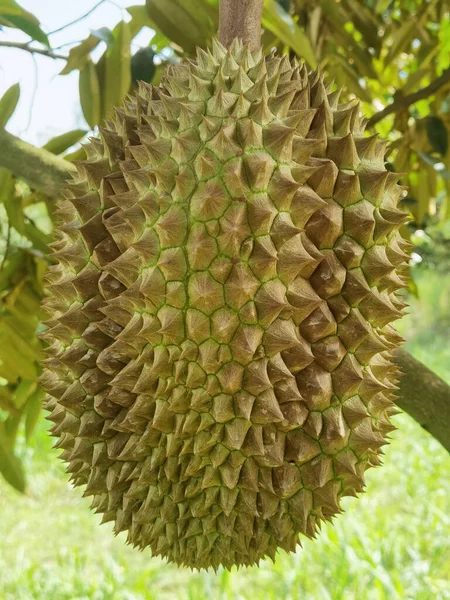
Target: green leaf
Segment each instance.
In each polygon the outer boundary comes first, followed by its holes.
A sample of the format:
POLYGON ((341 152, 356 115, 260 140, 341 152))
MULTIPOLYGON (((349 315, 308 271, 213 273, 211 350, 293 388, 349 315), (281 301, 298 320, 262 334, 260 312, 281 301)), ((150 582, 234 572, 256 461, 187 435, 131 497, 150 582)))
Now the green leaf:
POLYGON ((25 421, 25 437, 27 442, 29 442, 34 432, 40 416, 42 408, 42 404, 43 392, 39 387, 28 399, 26 406, 25 421))
POLYGON ((400 26, 400 28, 392 33, 393 41, 388 53, 384 61, 385 66, 389 65, 400 53, 408 49, 412 42, 418 35, 419 28, 423 23, 429 11, 436 4, 436 0, 432 0, 429 2, 424 2, 421 9, 417 11, 417 14, 413 15, 400 26))
POLYGON ((24 230, 25 222, 24 224, 23 203, 23 198, 13 193, 8 196, 3 201, 6 211, 10 225, 15 228, 18 233, 22 235, 24 234, 24 230))
POLYGON ((422 168, 418 174, 418 183, 416 187, 416 197, 418 201, 417 213, 416 217, 418 225, 420 226, 424 225, 426 216, 430 214, 430 203, 432 199, 432 194, 430 188, 430 174, 428 169, 422 168))
POLYGON ((293 49, 300 58, 305 60, 313 69, 317 64, 313 50, 307 37, 303 31, 294 22, 290 15, 274 0, 268 0, 264 6, 263 17, 262 22, 265 27, 279 38, 282 43, 293 49))
MULTIPOLYGON (((0 271, 0 293, 8 290, 11 284, 11 279, 25 269, 26 261, 26 254, 22 248, 18 249, 14 246, 8 254, 7 260, 3 263, 3 267, 0 271)), ((0 188, 0 194, 1 192, 1 186, 0 188)), ((0 325, 2 322, 0 319, 0 325)), ((0 346, 0 352, 1 350, 1 344, 0 346)))
POLYGON ((112 31, 108 28, 104 27, 97 30, 92 30, 91 33, 93 35, 99 39, 105 42, 109 45, 113 43, 114 43, 114 37, 112 31))
POLYGON ((378 57, 382 41, 378 34, 380 26, 379 20, 369 7, 359 0, 345 0, 344 5, 348 15, 348 21, 352 22, 354 26, 362 35, 362 39, 367 48, 368 47, 374 48, 378 57))
POLYGON ((417 88, 420 83, 422 78, 432 75, 433 71, 430 71, 430 66, 433 60, 435 60, 435 56, 439 49, 436 45, 420 63, 420 68, 413 72, 410 72, 407 79, 405 83, 402 87, 402 94, 406 95, 417 88))
POLYGON ((423 161, 429 165, 433 167, 437 174, 441 177, 446 181, 450 181, 450 171, 446 170, 445 167, 441 167, 442 163, 441 159, 436 158, 429 154, 421 151, 419 151, 418 154, 423 161))
POLYGON ((6 19, 0 15, 0 20, 3 25, 21 30, 28 35, 33 39, 49 47, 49 41, 46 34, 40 29, 39 25, 34 22, 26 16, 10 16, 6 19))
POLYGON ((102 96, 103 104, 102 117, 106 117, 113 108, 121 104, 125 96, 129 91, 131 83, 131 56, 130 51, 131 37, 129 28, 127 23, 121 21, 115 28, 113 32, 114 36, 114 43, 109 46, 105 54, 104 75, 104 80, 102 90, 102 96))
POLYGON ((80 70, 79 83, 79 92, 81 105, 84 117, 89 126, 93 128, 98 124, 101 118, 101 93, 98 75, 94 63, 89 59, 84 68, 80 70))
POLYGON ((411 276, 410 278, 409 276, 408 283, 408 293, 412 294, 415 298, 419 298, 419 292, 418 287, 416 283, 411 276))
POLYGON ((170 41, 165 35, 160 32, 156 32, 154 36, 152 38, 150 42, 150 45, 152 49, 153 49, 155 54, 159 53, 162 50, 170 45, 170 41))
POLYGON ((83 69, 87 64, 90 59, 89 55, 98 45, 102 40, 98 37, 92 34, 81 43, 70 50, 67 62, 60 75, 65 75, 76 69, 83 69))
POLYGON ((290 11, 291 1, 292 0, 277 0, 278 4, 287 12, 289 12, 290 11))
POLYGON ((72 152, 64 155, 64 158, 69 161, 75 161, 86 160, 87 156, 84 148, 82 147, 72 152))
POLYGON ((385 59, 384 64, 387 66, 395 59, 397 55, 410 45, 417 34, 417 24, 415 18, 411 17, 408 21, 404 22, 398 31, 393 34, 393 42, 385 59))
POLYGON ((40 27, 39 20, 30 12, 24 9, 13 0, 0 0, 0 22, 5 26, 19 29, 28 35, 33 39, 49 47, 49 41, 47 36, 40 27))
POLYGON ((218 6, 211 6, 203 0, 177 0, 178 5, 181 5, 202 32, 203 38, 202 46, 207 45, 212 37, 216 34, 219 24, 218 20, 219 16, 218 6))
POLYGON ((201 7, 197 15, 193 15, 193 10, 194 4, 192 1, 182 2, 179 0, 146 0, 146 4, 150 18, 155 24, 158 29, 171 40, 183 48, 187 53, 194 53, 196 46, 204 46, 209 41, 205 35, 205 31, 202 25, 203 21, 202 16, 205 9, 205 4, 201 1, 201 7))
POLYGON ((10 196, 14 195, 15 186, 14 179, 10 171, 4 168, 0 168, 0 203, 4 204, 8 201, 10 196))
POLYGON ((62 153, 69 148, 78 142, 87 134, 86 130, 77 129, 63 134, 55 137, 48 141, 43 147, 45 149, 54 154, 58 155, 62 153))
POLYGON ((443 156, 446 154, 448 147, 448 134, 443 120, 439 117, 433 116, 429 116, 426 120, 426 130, 429 142, 433 150, 443 156))
POLYGON ((17 437, 18 431, 22 417, 22 411, 20 410, 15 414, 9 415, 3 423, 6 443, 11 451, 13 451, 17 437))
POLYGON ((334 54, 333 59, 338 65, 330 70, 335 76, 339 84, 346 86, 348 90, 355 94, 359 98, 369 103, 371 102, 371 97, 369 91, 362 86, 360 79, 354 69, 349 63, 346 57, 339 54, 334 54), (335 67, 337 71, 333 71, 335 67))
POLYGON ((448 14, 441 19, 439 30, 439 42, 440 42, 437 46, 439 53, 437 65, 438 67, 438 73, 450 66, 450 16, 448 14))
POLYGON ((131 6, 126 8, 127 12, 131 15, 132 19, 128 24, 130 29, 130 34, 133 39, 137 34, 143 27, 147 27, 151 29, 155 29, 156 27, 154 22, 150 19, 148 11, 146 6, 138 5, 136 6, 131 6))
POLYGON ((50 235, 46 234, 39 229, 30 221, 26 221, 24 224, 23 233, 32 243, 34 249, 39 251, 45 255, 48 253, 48 245, 54 240, 50 235))
POLYGON ((32 380, 36 375, 34 361, 38 362, 43 358, 38 350, 34 345, 30 344, 30 339, 22 337, 23 333, 23 326, 12 319, 3 320, 2 326, 10 345, 7 353, 16 351, 22 356, 22 360, 18 360, 17 368, 20 369, 22 378, 32 380))
POLYGON ((5 429, 4 423, 0 422, 0 472, 8 483, 14 487, 18 491, 23 493, 25 491, 26 487, 25 477, 21 461, 14 453, 9 446, 5 429))
POLYGON ((156 71, 156 67, 153 60, 154 58, 154 53, 151 47, 139 49, 133 56, 131 60, 131 69, 132 83, 135 84, 139 81, 143 81, 149 83, 152 81, 156 71))
POLYGON ((0 357, 0 376, 14 383, 20 376, 23 369, 22 366, 19 369, 19 364, 16 360, 22 360, 20 354, 15 351, 12 351, 6 356, 2 354, 0 357))
POLYGON ((33 380, 32 381, 22 380, 17 386, 14 392, 12 399, 14 404, 16 408, 21 409, 25 404, 30 396, 36 391, 37 387, 37 382, 33 380))
POLYGON ((95 70, 98 84, 99 88, 100 108, 98 121, 100 122, 105 116, 105 91, 106 69, 106 53, 105 51, 95 65, 95 70))
POLYGON ((156 66, 155 74, 152 80, 152 84, 155 86, 159 86, 161 84, 161 80, 164 73, 164 70, 168 63, 169 62, 162 62, 156 66))
POLYGON ((6 125, 9 119, 13 114, 19 100, 20 94, 20 87, 19 83, 14 84, 5 92, 0 100, 0 128, 4 128, 6 125))
POLYGON ((11 395, 8 390, 7 386, 0 386, 0 409, 4 410, 11 414, 17 414, 17 409, 12 401, 11 395))
POLYGON ((382 13, 387 10, 392 3, 392 0, 376 0, 376 1, 375 11, 378 13, 382 13))
POLYGON ((321 6, 326 17, 328 26, 332 30, 332 35, 338 45, 343 49, 346 54, 349 54, 357 67, 359 72, 362 76, 379 79, 373 65, 373 58, 367 48, 362 45, 346 30, 345 26, 348 21, 348 16, 342 9, 341 5, 336 3, 335 0, 321 0, 321 6))
POLYGON ((0 0, 0 12, 1 14, 10 15, 20 15, 23 11, 23 9, 14 1, 16 0, 0 0))

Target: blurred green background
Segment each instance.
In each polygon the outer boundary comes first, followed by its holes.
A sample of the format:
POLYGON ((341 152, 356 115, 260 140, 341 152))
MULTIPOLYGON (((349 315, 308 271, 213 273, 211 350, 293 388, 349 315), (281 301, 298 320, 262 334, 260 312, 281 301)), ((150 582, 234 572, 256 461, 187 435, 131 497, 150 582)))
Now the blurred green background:
MULTIPOLYGON (((399 414, 383 468, 367 473, 367 492, 359 499, 345 498, 345 513, 323 529, 317 540, 305 542, 295 555, 279 554, 275 564, 266 561, 258 568, 202 573, 177 568, 125 546, 123 534, 114 539, 110 525, 101 526, 78 490, 72 490, 49 437, 41 409, 42 393, 37 383, 42 345, 37 337, 42 317, 43 277, 49 261, 46 245, 50 240, 55 200, 45 186, 36 188, 3 166, 0 148, 0 600, 280 599, 435 600, 450 598, 450 459, 448 453, 409 416, 399 414)), ((263 49, 298 55, 312 67, 319 66, 332 74, 337 85, 346 85, 345 98, 360 97, 370 133, 377 132, 391 141, 386 167, 403 173, 402 182, 410 188, 403 205, 411 212, 411 222, 402 232, 414 244, 408 301, 411 313, 399 324, 410 352, 450 384, 450 153, 447 146, 450 121, 450 8, 448 0, 264 0, 263 49)), ((68 161, 85 158, 80 142, 97 133, 97 127, 112 106, 119 104, 140 78, 157 85, 165 64, 192 56, 196 44, 206 47, 217 30, 218 0, 79 0, 75 3, 65 0, 0 0, 0 134, 5 125, 9 132, 68 161)))

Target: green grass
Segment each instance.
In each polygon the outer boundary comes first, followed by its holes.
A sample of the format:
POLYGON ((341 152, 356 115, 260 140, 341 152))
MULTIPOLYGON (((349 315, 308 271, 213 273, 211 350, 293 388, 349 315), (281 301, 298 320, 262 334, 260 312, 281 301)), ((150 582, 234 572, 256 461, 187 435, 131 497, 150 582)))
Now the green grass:
MULTIPOLYGON (((193 572, 168 565, 146 552, 141 553, 124 544, 124 534, 114 538, 110 524, 99 526, 99 517, 89 512, 89 501, 82 499, 80 491, 70 488, 42 423, 31 447, 24 451, 29 479, 29 494, 21 497, 0 481, 0 600, 289 600, 435 600, 450 599, 450 484, 449 480, 450 458, 441 446, 405 414, 396 418, 397 429, 386 452, 384 467, 368 472, 367 492, 358 499, 349 498, 344 501, 345 513, 323 529, 316 541, 305 541, 295 555, 279 554, 275 563, 266 561, 258 568, 213 572, 193 572)), ((442 324, 448 314, 448 300, 450 285, 426 276, 419 280, 420 299, 413 302, 412 314, 401 327, 409 336, 408 348, 450 383, 450 341, 442 324)))

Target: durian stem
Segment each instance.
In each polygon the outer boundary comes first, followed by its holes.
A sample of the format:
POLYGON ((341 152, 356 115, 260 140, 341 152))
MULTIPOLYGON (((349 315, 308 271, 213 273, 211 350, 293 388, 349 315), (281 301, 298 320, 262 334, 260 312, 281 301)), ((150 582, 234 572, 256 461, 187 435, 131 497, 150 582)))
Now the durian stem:
POLYGON ((51 197, 55 197, 59 194, 61 185, 75 169, 74 165, 62 158, 42 148, 38 148, 9 133, 4 129, 0 129, 0 167, 6 168, 16 176, 22 178, 32 188, 42 192, 51 197))
POLYGON ((404 374, 400 379, 400 396, 397 401, 398 406, 411 416, 450 452, 450 387, 438 376, 404 350, 397 350, 394 358, 404 374))
POLYGON ((261 44, 261 23, 264 0, 220 0, 219 35, 219 40, 225 47, 229 47, 235 38, 241 39, 245 43, 249 43, 251 50, 257 50, 261 44))

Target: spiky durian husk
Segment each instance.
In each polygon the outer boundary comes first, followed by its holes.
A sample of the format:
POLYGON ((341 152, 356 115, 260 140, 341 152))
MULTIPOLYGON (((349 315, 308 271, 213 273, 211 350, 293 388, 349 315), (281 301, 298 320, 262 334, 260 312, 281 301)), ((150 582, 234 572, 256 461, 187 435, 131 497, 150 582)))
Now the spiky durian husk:
POLYGON ((380 450, 391 427, 396 373, 390 353, 401 341, 390 323, 401 315, 402 306, 395 294, 402 285, 407 256, 398 231, 406 216, 397 206, 401 192, 397 176, 384 169, 384 143, 364 135, 357 102, 341 104, 319 74, 275 54, 263 57, 236 42, 228 53, 215 41, 212 53, 198 52, 197 61, 170 68, 160 88, 142 84, 137 95, 117 111, 88 149, 89 159, 77 165, 79 173, 59 209, 61 220, 49 275, 47 354, 43 379, 57 442, 75 485, 84 485, 95 509, 115 524, 115 532, 127 530, 130 543, 191 567, 250 565, 282 548, 293 552, 301 534, 313 537, 320 522, 338 514, 341 497, 363 491, 365 470, 380 463, 380 450))

